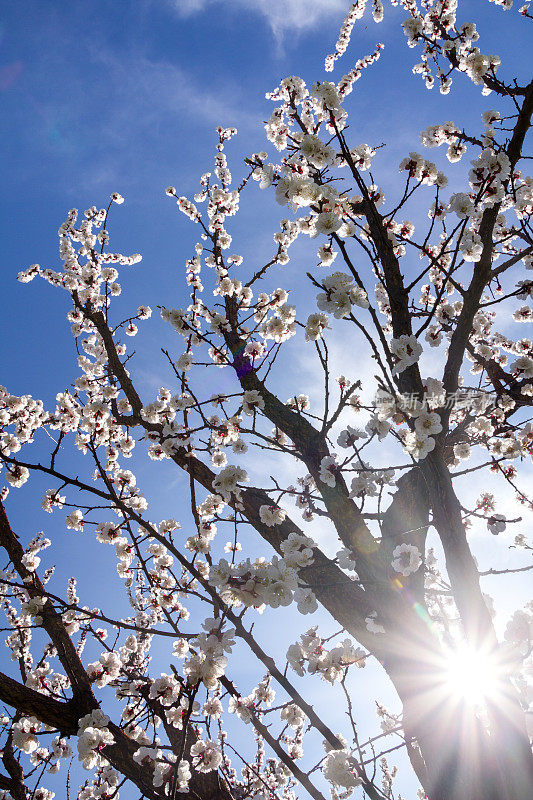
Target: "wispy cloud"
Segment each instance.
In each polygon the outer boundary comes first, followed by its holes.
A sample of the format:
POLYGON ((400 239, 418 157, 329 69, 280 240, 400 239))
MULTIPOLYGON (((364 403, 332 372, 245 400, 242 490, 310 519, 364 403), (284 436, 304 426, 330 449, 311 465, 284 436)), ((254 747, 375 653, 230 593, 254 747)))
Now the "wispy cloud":
POLYGON ((198 131, 205 132, 206 125, 235 125, 241 130, 255 123, 244 103, 239 103, 239 91, 237 87, 215 85, 211 87, 199 86, 192 76, 179 66, 164 61, 154 62, 145 57, 125 59, 107 52, 97 54, 110 78, 110 93, 112 101, 105 114, 101 131, 110 153, 109 164, 115 163, 116 156, 123 164, 125 159, 136 165, 133 171, 138 177, 140 165, 145 165, 141 172, 153 174, 161 169, 162 159, 168 174, 170 149, 178 146, 178 152, 193 148, 198 131))
MULTIPOLYGON (((41 59, 26 100, 27 105, 36 109, 36 123, 31 132, 31 150, 40 153, 43 172, 53 171, 54 186, 62 185, 62 191, 99 191, 113 183, 129 193, 134 186, 158 183, 162 186, 169 184, 178 173, 187 185, 190 170, 198 149, 208 147, 210 131, 214 147, 216 125, 235 125, 242 134, 259 128, 256 115, 250 109, 250 103, 243 100, 243 90, 237 81, 220 77, 204 86, 186 67, 163 59, 155 60, 141 54, 114 51, 100 44, 87 44, 88 58, 87 75, 71 70, 68 94, 58 91, 66 65, 60 56, 48 53, 41 59), (76 183, 71 180, 74 172, 76 183)), ((22 137, 30 137, 22 117, 20 123, 22 137)))
MULTIPOLYGON (((291 31, 307 31, 316 27, 327 17, 334 13, 339 13, 339 22, 349 5, 345 0, 314 0, 310 2, 306 0, 224 0, 225 6, 243 9, 251 13, 256 13, 265 18, 277 39, 282 37, 284 33, 291 31)), ((221 0, 168 0, 180 15, 187 16, 207 10, 211 6, 221 2, 221 0)))

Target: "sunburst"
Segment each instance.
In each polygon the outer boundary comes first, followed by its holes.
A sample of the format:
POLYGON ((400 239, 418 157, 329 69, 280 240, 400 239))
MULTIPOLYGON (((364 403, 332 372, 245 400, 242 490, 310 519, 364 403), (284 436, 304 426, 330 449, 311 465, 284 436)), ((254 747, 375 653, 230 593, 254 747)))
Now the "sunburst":
POLYGON ((483 705, 487 700, 496 701, 501 689, 501 668, 492 654, 481 649, 477 650, 465 645, 463 645, 457 649, 448 652, 443 677, 446 686, 451 695, 473 705, 483 705))

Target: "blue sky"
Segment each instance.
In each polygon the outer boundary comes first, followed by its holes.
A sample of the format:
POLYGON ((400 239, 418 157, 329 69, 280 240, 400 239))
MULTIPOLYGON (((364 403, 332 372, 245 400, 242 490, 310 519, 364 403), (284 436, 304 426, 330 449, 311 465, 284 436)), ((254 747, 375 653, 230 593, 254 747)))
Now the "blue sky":
MULTIPOLYGON (((4 369, 23 391, 43 391, 43 377, 61 368, 56 359, 57 343, 69 341, 62 319, 65 298, 43 286, 21 287, 14 279, 18 270, 35 261, 52 267, 57 261, 57 229, 69 208, 104 204, 111 191, 121 191, 128 203, 113 215, 113 247, 142 252, 145 262, 128 280, 129 299, 156 303, 183 292, 184 285, 177 277, 192 241, 191 230, 162 191, 170 182, 189 195, 196 190, 198 176, 211 166, 216 124, 236 125, 241 134, 228 150, 237 174, 242 156, 266 145, 261 123, 272 111, 263 95, 288 74, 299 74, 311 81, 323 76, 323 58, 332 50, 347 4, 338 0, 320 0, 310 5, 300 0, 184 0, 91 1, 83 3, 4 2, 0 14, 2 116, 0 134, 3 145, 0 260, 6 331, 16 329, 16 337, 3 337, 0 349, 4 369), (40 358, 32 358, 36 333, 43 324, 51 335, 40 338, 40 358), (21 326, 20 310, 31 311, 21 326)), ((410 149, 419 149, 418 132, 432 122, 447 119, 461 104, 463 119, 478 125, 478 113, 491 105, 468 81, 459 79, 450 97, 427 92, 421 80, 410 73, 417 53, 408 49, 396 29, 405 12, 389 8, 380 26, 365 18, 356 28, 350 49, 333 74, 337 78, 380 40, 387 44, 379 62, 366 72, 349 101, 356 140, 388 145, 380 154, 381 181, 394 180, 399 159, 410 149)), ((501 52, 498 31, 505 13, 485 1, 468 1, 464 19, 477 18, 485 52, 501 52)), ((281 215, 272 202, 251 191, 248 201, 253 228, 253 246, 268 241, 281 215)), ((506 14, 505 75, 528 73, 524 49, 511 46, 524 22, 513 12, 506 14)))
MULTIPOLYGON (((48 403, 77 376, 74 349, 65 315, 69 307, 66 295, 37 280, 28 286, 16 282, 16 273, 34 261, 53 268, 58 264, 56 231, 70 207, 103 206, 113 190, 125 195, 126 204, 114 208, 110 227, 113 250, 143 253, 143 262, 128 273, 115 308, 135 308, 141 303, 179 306, 187 301, 182 265, 192 253, 196 233, 163 192, 168 183, 190 197, 197 189, 199 175, 212 168, 216 125, 236 125, 240 135, 226 148, 233 172, 239 176, 244 155, 267 148, 262 123, 273 109, 263 96, 285 76, 296 73, 308 80, 324 79, 323 57, 332 50, 348 3, 341 0, 160 0, 68 2, 12 0, 0 8, 0 69, 2 165, 0 264, 3 301, 0 344, 1 381, 15 394, 30 393, 48 403)), ((366 17, 355 29, 351 47, 332 75, 336 80, 381 40, 386 46, 379 62, 366 72, 349 101, 354 143, 386 144, 377 161, 381 184, 390 189, 397 185, 397 164, 409 150, 421 150, 417 134, 429 124, 450 119, 479 128, 479 114, 492 105, 471 83, 458 77, 449 98, 427 92, 420 78, 410 74, 417 57, 396 30, 405 13, 386 6, 385 22, 378 26, 366 17)), ((504 56, 503 75, 528 80, 523 22, 514 11, 506 14, 484 0, 465 1, 459 21, 477 20, 483 51, 504 56)), ((59 576, 69 576, 80 558, 97 552, 82 536, 63 530, 59 516, 50 517, 25 504, 25 498, 40 498, 38 478, 10 503, 15 524, 29 536, 51 523, 60 548, 53 553, 59 576)), ((242 215, 231 225, 238 251, 259 261, 271 248, 272 235, 287 210, 277 207, 273 197, 252 186, 242 215)), ((173 335, 155 316, 141 331, 135 368, 139 387, 147 401, 168 379, 158 348, 177 346, 173 335)), ((149 478, 158 518, 177 515, 175 500, 185 489, 180 475, 167 484, 161 479, 149 478)), ((102 558, 99 573, 81 576, 82 602, 93 603, 92 590, 102 595, 115 570, 113 561, 102 558)), ((302 292, 300 278, 314 252, 299 246, 284 273, 273 281, 302 292)), ((290 368, 299 385, 281 390, 288 396, 295 391, 316 392, 315 374, 304 358, 290 368)), ((372 713, 371 677, 357 685, 364 716, 372 713)), ((313 684, 317 706, 329 696, 317 679, 313 684)), ((277 635, 279 621, 264 631, 267 641, 277 635)), ((406 778, 405 791, 413 793, 415 784, 406 778)), ((246 690, 261 673, 257 669, 246 690)), ((429 158, 443 157, 433 150, 429 158)))

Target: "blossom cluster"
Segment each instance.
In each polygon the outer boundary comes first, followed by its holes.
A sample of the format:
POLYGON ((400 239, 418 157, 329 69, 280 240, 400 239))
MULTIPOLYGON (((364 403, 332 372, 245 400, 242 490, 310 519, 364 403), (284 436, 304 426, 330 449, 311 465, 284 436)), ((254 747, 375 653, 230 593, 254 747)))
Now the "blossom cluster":
POLYGON ((366 653, 360 648, 354 646, 350 639, 346 639, 336 646, 329 650, 324 645, 324 640, 318 635, 316 625, 300 636, 299 641, 291 645, 287 652, 287 660, 290 666, 298 675, 302 676, 306 673, 311 674, 319 674, 322 679, 332 684, 337 681, 341 681, 345 675, 347 669, 353 664, 362 669, 365 665, 366 653))

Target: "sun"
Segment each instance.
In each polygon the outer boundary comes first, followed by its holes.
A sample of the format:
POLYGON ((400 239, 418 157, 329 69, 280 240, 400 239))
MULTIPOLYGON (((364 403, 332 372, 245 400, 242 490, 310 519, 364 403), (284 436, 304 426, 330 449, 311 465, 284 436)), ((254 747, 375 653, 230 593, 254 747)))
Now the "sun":
POLYGON ((444 680, 449 692, 456 697, 473 705, 480 705, 490 698, 494 700, 500 690, 500 676, 498 666, 494 657, 490 653, 474 650, 463 644, 459 649, 451 651, 447 654, 446 665, 444 672, 444 680))

